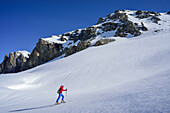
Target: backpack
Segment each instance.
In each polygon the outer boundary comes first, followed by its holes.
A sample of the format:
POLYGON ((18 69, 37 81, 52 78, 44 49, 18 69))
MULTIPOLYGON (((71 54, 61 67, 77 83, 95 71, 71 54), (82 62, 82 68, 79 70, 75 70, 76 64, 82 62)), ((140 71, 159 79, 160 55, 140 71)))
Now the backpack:
POLYGON ((60 87, 57 92, 59 95, 60 91, 60 87))

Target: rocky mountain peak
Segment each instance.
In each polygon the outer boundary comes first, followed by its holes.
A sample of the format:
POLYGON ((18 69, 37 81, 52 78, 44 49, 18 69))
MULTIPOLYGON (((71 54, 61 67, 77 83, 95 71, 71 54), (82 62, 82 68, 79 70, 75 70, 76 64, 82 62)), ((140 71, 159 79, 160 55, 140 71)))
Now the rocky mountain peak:
POLYGON ((30 53, 26 51, 16 51, 18 52, 13 52, 15 53, 11 52, 10 51, 9 56, 7 55, 5 55, 4 59, 0 66, 0 73, 5 73, 18 72, 24 70, 23 66, 25 66, 25 64, 27 61, 29 56, 28 56, 30 53))
POLYGON ((65 57, 80 51, 87 48, 91 46, 97 46, 109 43, 115 41, 114 37, 127 38, 132 38, 141 35, 147 31, 155 29, 154 30, 154 32, 159 31, 162 25, 162 28, 168 28, 166 24, 163 24, 168 20, 162 20, 161 18, 165 19, 164 18, 168 16, 169 16, 169 12, 167 13, 168 14, 149 11, 143 11, 139 10, 135 11, 125 10, 116 10, 115 12, 110 14, 105 17, 100 17, 98 20, 97 24, 83 29, 78 29, 73 31, 58 35, 54 35, 46 38, 40 38, 36 45, 31 54, 24 54, 21 52, 17 52, 11 53, 10 52, 9 57, 6 55, 3 62, 0 65, 0 73, 9 73, 18 72, 32 68, 58 57, 65 57))

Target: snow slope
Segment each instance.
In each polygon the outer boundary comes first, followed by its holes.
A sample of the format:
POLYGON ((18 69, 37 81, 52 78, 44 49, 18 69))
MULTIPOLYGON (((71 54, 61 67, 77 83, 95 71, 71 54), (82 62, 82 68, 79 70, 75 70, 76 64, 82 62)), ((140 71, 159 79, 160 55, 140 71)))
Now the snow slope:
POLYGON ((61 59, 57 59, 29 70, 15 74, 9 74, 0 76, 0 113, 18 112, 29 113, 102 113, 138 113, 136 112, 145 113, 166 113, 170 112, 170 71, 170 33, 160 32, 156 35, 151 32, 147 33, 135 38, 116 38, 116 41, 103 46, 96 47, 92 47, 67 57, 61 59), (57 90, 61 84, 64 84, 68 91, 65 97, 67 103, 51 107, 54 104, 57 97, 57 90))

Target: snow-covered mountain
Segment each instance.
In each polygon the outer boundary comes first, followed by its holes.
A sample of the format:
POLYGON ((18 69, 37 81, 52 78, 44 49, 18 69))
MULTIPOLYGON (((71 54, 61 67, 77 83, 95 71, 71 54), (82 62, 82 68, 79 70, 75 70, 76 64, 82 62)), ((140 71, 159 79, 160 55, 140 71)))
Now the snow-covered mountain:
MULTIPOLYGON (((85 41, 90 41, 91 45, 95 45, 99 40, 103 40, 107 38, 117 40, 102 46, 91 46, 84 50, 71 55, 67 57, 62 57, 66 54, 61 55, 61 58, 57 58, 36 67, 19 73, 7 74, 0 76, 0 111, 3 113, 15 112, 34 113, 99 113, 149 113, 170 113, 170 89, 169 85, 170 81, 170 30, 170 15, 163 13, 155 13, 160 20, 155 22, 150 18, 155 18, 153 12, 148 13, 139 11, 129 11, 127 10, 119 12, 128 14, 128 20, 133 22, 141 34, 133 38, 136 32, 130 33, 121 30, 120 34, 126 35, 127 38, 121 38, 122 37, 116 35, 117 30, 126 24, 121 22, 116 30, 104 32, 92 39, 91 37, 85 41), (67 94, 64 92, 66 103, 57 106, 53 106, 57 97, 57 90, 62 83, 68 89, 67 94), (148 14, 152 16, 148 17, 146 15, 148 14)), ((61 43, 59 36, 53 36, 53 38, 47 38, 39 39, 49 43, 61 43)), ((107 17, 100 20, 95 26, 102 25, 100 21, 104 22, 103 24, 110 22, 107 17)), ((66 40, 65 42, 62 42, 62 47, 68 47, 66 40)), ((112 17, 114 14, 110 14, 112 17)))
MULTIPOLYGON (((147 11, 142 11, 118 10, 110 14, 103 18, 102 17, 98 20, 97 24, 83 29, 79 29, 59 35, 39 39, 38 43, 29 56, 29 58, 24 58, 24 62, 19 63, 15 63, 19 61, 18 60, 17 57, 16 59, 14 54, 10 53, 9 57, 6 55, 3 62, 1 63, 0 68, 0 73, 10 73, 23 71, 34 67, 47 62, 55 58, 60 57, 65 57, 85 49, 92 46, 97 46, 106 44, 115 40, 116 37, 122 38, 120 37, 132 38, 137 36, 144 35, 145 32, 151 31, 155 34, 157 34, 161 31, 162 32, 169 32, 169 16, 170 18, 169 13, 162 13, 147 11)), ((23 59, 20 60, 23 61, 23 59)))

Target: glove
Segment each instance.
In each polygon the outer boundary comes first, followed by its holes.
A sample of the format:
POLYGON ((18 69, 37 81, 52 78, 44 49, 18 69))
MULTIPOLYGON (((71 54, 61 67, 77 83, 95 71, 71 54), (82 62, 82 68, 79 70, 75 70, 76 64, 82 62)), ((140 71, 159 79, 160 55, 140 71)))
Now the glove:
POLYGON ((67 92, 67 89, 66 90, 67 92))

